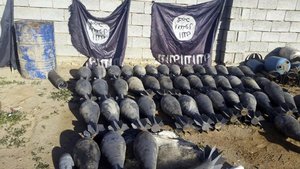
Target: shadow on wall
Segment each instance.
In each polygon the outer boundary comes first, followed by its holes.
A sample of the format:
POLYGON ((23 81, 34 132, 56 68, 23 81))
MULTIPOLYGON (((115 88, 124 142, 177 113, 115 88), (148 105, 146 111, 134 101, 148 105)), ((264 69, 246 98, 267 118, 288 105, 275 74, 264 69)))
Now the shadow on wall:
POLYGON ((225 54, 226 44, 227 35, 229 30, 230 24, 230 19, 233 0, 226 0, 226 2, 224 10, 220 20, 219 31, 218 35, 217 36, 216 53, 216 57, 215 62, 218 63, 224 63, 225 54))

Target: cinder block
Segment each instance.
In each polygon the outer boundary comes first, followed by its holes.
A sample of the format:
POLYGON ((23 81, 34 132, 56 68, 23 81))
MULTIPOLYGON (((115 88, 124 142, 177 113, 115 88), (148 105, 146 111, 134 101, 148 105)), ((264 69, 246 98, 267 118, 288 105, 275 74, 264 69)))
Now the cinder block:
POLYGON ((214 49, 211 53, 211 56, 213 64, 215 63, 216 59, 216 51, 214 49))
POLYGON ((36 7, 53 7, 52 0, 43 1, 39 0, 29 0, 29 6, 36 7))
POLYGON ((197 0, 177 0, 176 3, 180 4, 184 4, 189 5, 196 4, 197 2, 197 0))
POLYGON ((277 0, 259 0, 258 4, 258 8, 263 9, 276 9, 277 5, 277 0))
POLYGON ((290 22, 273 22, 272 25, 272 29, 270 30, 274 31, 283 32, 288 32, 290 28, 290 22))
POLYGON ((267 10, 259 9, 251 9, 250 19, 259 20, 265 20, 267 12, 267 10))
POLYGON ((20 7, 16 7, 14 8, 15 12, 14 10, 14 15, 15 19, 33 19, 40 20, 42 19, 41 14, 41 9, 39 8, 34 8, 20 7))
POLYGON ((94 11, 99 13, 95 16, 99 16, 103 18, 103 17, 107 17, 112 14, 110 13, 112 12, 102 11, 94 11))
POLYGON ((296 10, 300 10, 300 1, 298 0, 296 8, 296 10))
POLYGON ((59 56, 79 56, 79 53, 73 46, 69 45, 60 45, 56 44, 55 47, 56 45, 56 55, 59 56))
POLYGON ((141 48, 127 48, 125 54, 125 58, 140 58, 140 60, 143 56, 143 49, 141 48))
POLYGON ((300 32, 300 22, 293 22, 291 23, 290 32, 300 32))
POLYGON ((275 49, 280 47, 284 47, 286 43, 277 42, 275 43, 269 43, 268 50, 269 52, 274 50, 275 49))
POLYGON ((133 37, 133 47, 146 48, 150 48, 150 38, 133 37))
POLYGON ((137 13, 144 13, 145 6, 144 2, 138 1, 131 1, 130 10, 130 12, 137 13))
POLYGON ((129 47, 133 47, 133 43, 132 45, 133 41, 133 37, 127 37, 127 49, 129 47))
POLYGON ((144 10, 145 14, 151 14, 152 6, 152 2, 145 2, 145 5, 144 10))
POLYGON ((253 22, 252 20, 232 20, 230 23, 230 30, 243 31, 245 31, 252 30, 253 22))
POLYGON ((234 63, 234 57, 235 57, 234 53, 225 53, 224 56, 224 61, 223 62, 227 65, 232 65, 230 64, 234 63))
POLYGON ((232 19, 237 19, 241 17, 242 13, 242 8, 240 8, 232 7, 230 15, 231 20, 232 19))
POLYGON ((282 42, 295 42, 297 39, 297 33, 280 33, 280 37, 279 41, 282 42))
MULTIPOLYGON (((99 10, 99 3, 100 5, 99 0, 81 0, 81 1, 85 6, 88 10, 99 10)), ((114 0, 109 0, 112 1, 116 1, 114 0)))
POLYGON ((259 52, 259 55, 260 53, 263 59, 269 54, 269 53, 270 52, 259 52))
MULTIPOLYGON (((107 14, 105 13, 109 13, 109 12, 95 11, 96 10, 90 11, 92 10, 89 11, 92 16, 99 17, 103 17, 99 14, 102 13, 100 14, 104 13, 107 14)), ((104 14, 103 16, 105 16, 104 14)))
POLYGON ((238 37, 237 41, 241 42, 246 41, 247 33, 248 32, 238 32, 237 35, 238 33, 238 37))
POLYGON ((287 46, 298 49, 300 50, 300 43, 289 43, 285 45, 287 46))
POLYGON ((300 11, 288 11, 286 12, 285 21, 300 21, 300 11))
POLYGON ((144 48, 143 51, 143 59, 149 59, 154 58, 150 49, 148 49, 144 48))
POLYGON ((233 2, 233 6, 235 7, 250 8, 256 8, 258 3, 258 0, 250 0, 252 1, 248 0, 234 0, 233 2))
POLYGON ((247 55, 246 53, 236 53, 234 57, 234 62, 232 63, 238 64, 244 61, 245 61, 245 59, 247 55))
POLYGON ((133 13, 132 16, 132 25, 146 25, 150 26, 151 24, 151 15, 145 14, 139 14, 133 13))
POLYGON ((132 24, 132 13, 129 13, 128 18, 128 24, 132 24))
POLYGON ((298 33, 297 41, 295 42, 300 42, 300 33, 298 33))
POLYGON ((231 41, 232 42, 237 40, 237 32, 235 31, 227 31, 227 35, 222 38, 224 38, 223 41, 231 41))
POLYGON ((242 9, 242 14, 241 19, 249 19, 250 17, 251 9, 243 8, 242 9))
POLYGON ((15 8, 17 6, 29 6, 29 0, 14 0, 14 4, 15 8))
POLYGON ((258 31, 269 31, 271 30, 272 22, 270 21, 254 21, 253 28, 253 30, 258 31))
POLYGON ((55 44, 58 45, 67 45, 68 34, 64 33, 55 33, 55 44))
POLYGON ((68 9, 68 7, 72 4, 72 0, 53 0, 53 7, 56 8, 61 8, 68 9))
POLYGON ((278 0, 277 9, 284 10, 295 10, 297 4, 297 0, 278 0))
POLYGON ((70 34, 66 34, 66 44, 69 45, 73 45, 71 39, 71 35, 70 34))
POLYGON ((143 37, 145 37, 150 38, 151 34, 151 26, 143 26, 143 37))
POLYGON ((47 20, 60 21, 64 21, 64 10, 62 9, 55 9, 45 8, 41 8, 41 16, 43 20, 47 20))
MULTIPOLYGON (((1 20, 2 15, 4 11, 4 7, 6 6, 0 6, 0 18, 1 20)), ((1 32, 0 34, 1 36, 1 32)))
POLYGON ((64 9, 64 21, 69 21, 70 15, 70 13, 68 9, 64 9))
POLYGON ((55 33, 69 33, 69 31, 68 22, 54 22, 54 29, 55 33))
POLYGON ((254 42, 261 41, 262 32, 249 31, 248 33, 247 31, 247 41, 253 41, 254 42))
POLYGON ((263 32, 262 35, 262 41, 269 42, 277 42, 279 39, 280 33, 268 32, 263 32))
POLYGON ((278 11, 273 10, 269 10, 267 13, 266 20, 282 21, 284 20, 285 14, 286 11, 282 11, 276 10, 278 11))
POLYGON ((250 43, 246 42, 227 42, 226 47, 226 52, 233 53, 240 53, 248 51, 250 46, 250 43))
POLYGON ((128 36, 137 37, 143 36, 142 35, 143 31, 143 27, 141 26, 129 25, 128 28, 128 36))
POLYGON ((251 52, 264 52, 265 50, 265 53, 268 49, 268 45, 270 45, 266 42, 251 42, 250 49, 251 52))
POLYGON ((122 2, 119 0, 100 0, 100 10, 103 11, 107 11, 111 12, 115 10, 122 2))

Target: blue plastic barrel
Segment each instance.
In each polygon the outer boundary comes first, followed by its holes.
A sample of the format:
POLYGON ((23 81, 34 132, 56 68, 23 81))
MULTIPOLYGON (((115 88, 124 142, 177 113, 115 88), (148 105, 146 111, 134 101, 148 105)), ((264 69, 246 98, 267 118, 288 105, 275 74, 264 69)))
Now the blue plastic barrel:
POLYGON ((291 65, 290 61, 285 58, 280 57, 276 56, 271 56, 266 58, 264 63, 264 67, 266 71, 275 71, 282 75, 283 74, 289 71, 291 67, 291 65))
POLYGON ((245 64, 246 65, 255 73, 262 71, 264 68, 264 66, 263 62, 259 61, 261 60, 255 59, 250 59, 246 61, 245 64))
POLYGON ((22 76, 26 78, 33 79, 46 79, 49 72, 56 68, 56 58, 54 40, 54 29, 53 22, 45 21, 22 20, 15 23, 17 43, 18 49, 18 53, 20 65, 20 71, 22 76))

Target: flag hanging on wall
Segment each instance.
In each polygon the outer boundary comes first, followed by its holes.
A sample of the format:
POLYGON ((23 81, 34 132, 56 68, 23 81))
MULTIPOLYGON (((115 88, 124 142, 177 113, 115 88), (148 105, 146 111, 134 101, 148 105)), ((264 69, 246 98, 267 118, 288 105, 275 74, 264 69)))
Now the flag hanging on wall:
POLYGON ((0 59, 0 67, 10 66, 12 68, 17 69, 16 56, 15 45, 14 26, 14 0, 7 0, 5 8, 2 16, 1 23, 1 28, 0 33, 1 31, 0 44, 0 54, 1 52, 0 59))
POLYGON ((181 65, 190 64, 206 64, 210 65, 212 60, 211 57, 211 52, 216 32, 225 1, 226 0, 214 0, 209 2, 188 6, 179 6, 166 3, 154 3, 152 7, 151 43, 151 51, 156 60, 162 63, 169 64, 173 63, 181 65))
POLYGON ((69 31, 71 36, 71 40, 74 47, 82 54, 90 58, 94 58, 99 60, 103 63, 107 65, 121 65, 124 59, 127 42, 127 33, 128 17, 130 5, 130 0, 126 0, 119 6, 107 17, 103 18, 99 18, 91 15, 87 10, 83 4, 78 0, 73 0, 73 1, 70 7, 70 11, 71 15, 69 19, 69 31))

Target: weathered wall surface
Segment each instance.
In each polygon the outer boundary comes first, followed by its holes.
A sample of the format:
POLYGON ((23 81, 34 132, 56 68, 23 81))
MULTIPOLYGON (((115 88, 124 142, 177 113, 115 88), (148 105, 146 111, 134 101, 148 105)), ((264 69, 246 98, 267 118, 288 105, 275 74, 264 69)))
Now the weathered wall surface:
POLYGON ((226 17, 222 19, 223 24, 222 24, 220 32, 223 32, 223 37, 219 36, 218 40, 219 44, 217 54, 222 57, 224 56, 224 62, 231 63, 238 63, 243 60, 244 60, 247 55, 254 52, 259 52, 264 56, 276 48, 284 46, 291 46, 300 49, 300 0, 229 0, 228 6, 232 6, 230 13, 226 17))
MULTIPOLYGON (((226 13, 222 20, 219 32, 216 39, 219 42, 215 44, 213 55, 227 63, 239 62, 245 58, 249 53, 258 52, 265 54, 277 47, 288 45, 300 48, 300 0, 227 0, 226 13)), ((68 7, 71 3, 71 0, 15 0, 15 20, 24 19, 49 20, 54 21, 55 29, 56 51, 58 57, 58 61, 68 56, 84 58, 84 56, 80 55, 72 45, 68 31, 68 24, 69 14, 68 7)), ((152 59, 150 48, 150 38, 151 10, 152 0, 132 0, 129 19, 128 43, 126 53, 126 58, 143 59, 152 59)), ((122 1, 120 0, 81 0, 83 3, 92 14, 99 17, 104 17, 110 14, 122 1)), ((190 5, 210 1, 208 0, 156 0, 156 2, 164 2, 190 5)), ((0 0, 0 11, 3 11, 6 0, 0 0)))

